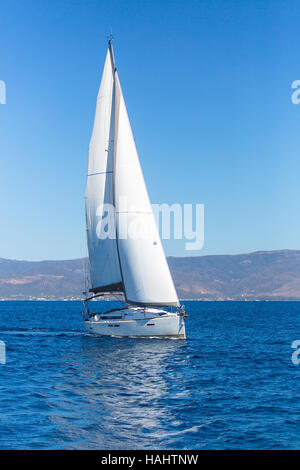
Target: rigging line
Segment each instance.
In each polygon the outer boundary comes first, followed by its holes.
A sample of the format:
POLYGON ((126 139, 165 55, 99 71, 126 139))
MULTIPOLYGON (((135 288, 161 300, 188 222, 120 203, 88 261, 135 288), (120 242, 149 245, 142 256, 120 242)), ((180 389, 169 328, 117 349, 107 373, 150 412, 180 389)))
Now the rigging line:
POLYGON ((88 286, 89 282, 88 277, 88 267, 87 265, 88 261, 86 257, 82 259, 83 269, 82 268, 83 275, 83 280, 85 288, 85 297, 88 290, 88 286))
POLYGON ((88 176, 92 176, 102 174, 106 174, 113 173, 113 171, 105 171, 101 172, 98 172, 86 175, 88 176))
POLYGON ((136 214, 141 214, 152 215, 152 212, 135 211, 134 211, 116 211, 116 213, 121 214, 121 213, 136 214))

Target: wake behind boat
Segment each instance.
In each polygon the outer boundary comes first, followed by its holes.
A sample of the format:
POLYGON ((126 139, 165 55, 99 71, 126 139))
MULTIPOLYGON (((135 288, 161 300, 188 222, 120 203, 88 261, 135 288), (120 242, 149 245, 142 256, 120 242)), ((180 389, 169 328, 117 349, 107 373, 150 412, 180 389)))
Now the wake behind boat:
POLYGON ((142 172, 116 68, 111 40, 110 39, 98 96, 94 124, 90 145, 86 195, 86 213, 87 235, 90 269, 91 296, 84 299, 84 324, 88 331, 100 335, 137 336, 156 336, 185 338, 185 311, 179 302, 157 229, 142 172), (92 311, 89 302, 103 295, 123 295, 123 307, 105 312, 92 311))

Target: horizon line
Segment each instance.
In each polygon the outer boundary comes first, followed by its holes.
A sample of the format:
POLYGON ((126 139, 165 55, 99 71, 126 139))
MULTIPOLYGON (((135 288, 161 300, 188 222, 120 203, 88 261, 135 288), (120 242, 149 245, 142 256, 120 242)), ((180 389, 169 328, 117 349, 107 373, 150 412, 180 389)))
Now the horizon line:
MULTIPOLYGON (((300 252, 300 248, 298 249, 287 249, 283 249, 271 250, 258 250, 249 252, 235 253, 213 254, 206 254, 200 255, 202 254, 192 256, 180 255, 179 256, 173 255, 166 255, 166 259, 173 258, 191 258, 210 257, 215 256, 213 257, 224 256, 239 256, 257 254, 283 253, 292 252, 300 252)), ((87 260, 88 256, 81 257, 62 259, 48 259, 34 260, 26 259, 6 258, 0 257, 0 262, 3 261, 29 262, 31 263, 52 262, 63 262, 83 260, 87 260)))

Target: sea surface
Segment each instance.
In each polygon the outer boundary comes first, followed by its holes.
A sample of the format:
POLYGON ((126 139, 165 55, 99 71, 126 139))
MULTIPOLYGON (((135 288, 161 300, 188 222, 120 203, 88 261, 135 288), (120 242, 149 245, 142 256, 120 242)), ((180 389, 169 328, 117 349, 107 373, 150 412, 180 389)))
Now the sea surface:
POLYGON ((300 339, 300 302, 186 302, 187 318, 187 339, 142 339, 95 337, 86 334, 82 327, 80 302, 29 302, 0 302, 0 339, 6 343, 6 364, 0 364, 0 449, 293 449, 300 448, 300 367, 292 363, 292 341, 300 339))

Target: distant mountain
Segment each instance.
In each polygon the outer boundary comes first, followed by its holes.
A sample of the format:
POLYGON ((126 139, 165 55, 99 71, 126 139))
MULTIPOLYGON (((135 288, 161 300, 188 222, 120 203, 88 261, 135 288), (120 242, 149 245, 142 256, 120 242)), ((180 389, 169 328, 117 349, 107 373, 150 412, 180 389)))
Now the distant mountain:
POLYGON ((263 251, 246 254, 176 258, 170 257, 168 261, 179 296, 186 299, 210 299, 214 300, 229 299, 300 299, 300 250, 283 250, 281 251, 263 251))
POLYGON ((81 259, 62 261, 42 261, 36 262, 9 260, 0 258, 0 298, 21 300, 35 298, 59 299, 63 298, 82 297, 82 292, 85 288, 84 274, 87 262, 85 259, 81 259))
MULTIPOLYGON (((205 300, 266 299, 295 299, 300 300, 300 250, 281 250, 283 251, 256 252, 248 254, 232 255, 217 255, 193 257, 169 257, 168 261, 178 294, 181 299, 201 299, 205 300)), ((85 283, 84 279, 87 263, 86 259, 81 259, 61 261, 43 261, 35 262, 0 259, 0 299, 16 300, 33 299, 64 299, 81 298, 85 283)))

